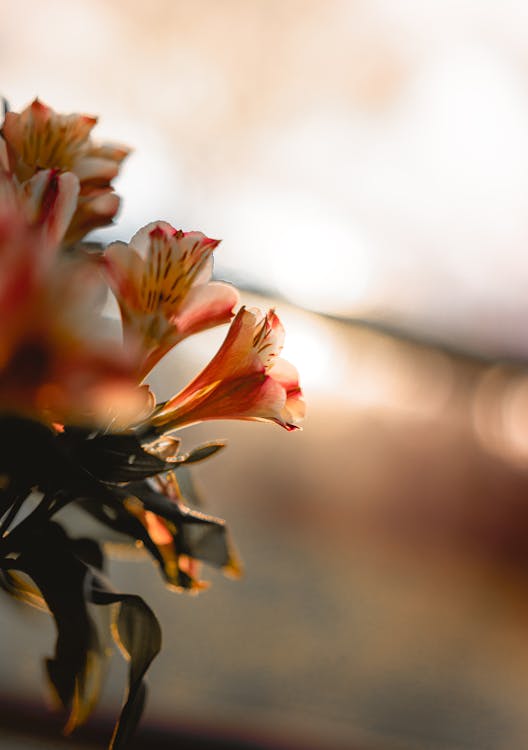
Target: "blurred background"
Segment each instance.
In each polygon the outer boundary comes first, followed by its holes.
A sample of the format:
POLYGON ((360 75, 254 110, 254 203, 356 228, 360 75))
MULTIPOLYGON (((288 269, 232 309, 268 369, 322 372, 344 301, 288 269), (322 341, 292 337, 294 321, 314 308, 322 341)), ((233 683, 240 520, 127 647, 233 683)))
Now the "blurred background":
MULTIPOLYGON (((524 365, 528 350, 528 4, 510 0, 145 0, 3 1, 0 29, 0 86, 15 111, 37 96, 58 110, 101 115, 95 135, 134 147, 116 187, 124 199, 119 221, 97 239, 128 239, 141 225, 158 218, 223 239, 217 255, 216 276, 239 284, 247 304, 275 305, 288 330, 284 355, 298 366, 309 406, 304 433, 287 434, 270 425, 214 423, 185 431, 184 446, 221 436, 229 439, 229 448, 194 471, 211 512, 226 517, 246 566, 245 579, 234 583, 212 573, 213 589, 195 599, 168 593, 149 561, 115 558, 111 572, 119 588, 140 591, 162 618, 164 653, 152 667, 150 699, 136 747, 167 747, 318 750, 525 750, 528 739, 528 381, 524 365)), ((41 658, 52 651, 53 627, 43 614, 22 615, 9 601, 0 611, 0 717, 5 747, 38 747, 35 735, 48 732, 41 658)), ((159 397, 169 396, 211 357, 225 332, 216 330, 184 342, 152 376, 159 397)), ((100 709, 78 744, 101 742, 120 700, 125 669, 115 659, 100 709)), ((54 747, 51 731, 44 746, 54 747)))

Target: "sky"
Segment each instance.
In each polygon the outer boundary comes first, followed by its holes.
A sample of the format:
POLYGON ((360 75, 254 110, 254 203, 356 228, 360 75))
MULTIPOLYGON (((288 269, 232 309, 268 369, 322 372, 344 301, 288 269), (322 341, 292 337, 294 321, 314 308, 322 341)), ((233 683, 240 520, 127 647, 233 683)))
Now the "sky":
POLYGON ((522 2, 413 0, 295 0, 245 3, 239 0, 185 2, 87 2, 21 0, 5 6, 0 37, 0 64, 4 94, 16 110, 37 95, 59 110, 100 114, 99 136, 131 144, 134 149, 118 186, 125 200, 118 224, 102 237, 128 239, 140 225, 161 217, 185 229, 199 229, 222 240, 216 273, 316 311, 370 321, 457 348, 490 356, 528 357, 528 262, 528 9, 522 2))

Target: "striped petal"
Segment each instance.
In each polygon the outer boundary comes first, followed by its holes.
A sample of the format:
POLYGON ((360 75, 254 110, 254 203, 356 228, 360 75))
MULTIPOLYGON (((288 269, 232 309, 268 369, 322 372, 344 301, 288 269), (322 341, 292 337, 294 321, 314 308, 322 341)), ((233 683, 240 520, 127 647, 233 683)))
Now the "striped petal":
POLYGON ((241 308, 232 323, 226 338, 216 356, 190 384, 167 402, 162 410, 150 422, 166 432, 205 420, 218 419, 235 419, 273 421, 288 430, 299 428, 304 417, 304 402, 295 368, 278 357, 281 349, 284 335, 283 328, 275 312, 271 310, 263 317, 258 311, 241 308))
POLYGON ((132 239, 129 246, 123 243, 114 243, 107 248, 104 261, 108 280, 120 306, 125 341, 137 348, 138 366, 141 377, 145 376, 166 353, 187 336, 228 321, 239 298, 236 290, 225 284, 209 282, 212 270, 212 253, 219 243, 198 232, 185 233, 164 222, 154 222, 139 230, 132 239))

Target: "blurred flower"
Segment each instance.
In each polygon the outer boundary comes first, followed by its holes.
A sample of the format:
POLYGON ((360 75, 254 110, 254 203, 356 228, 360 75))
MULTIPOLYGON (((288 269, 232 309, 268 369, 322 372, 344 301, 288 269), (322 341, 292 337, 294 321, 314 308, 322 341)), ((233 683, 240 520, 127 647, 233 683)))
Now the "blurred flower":
POLYGON ((57 247, 63 240, 76 209, 79 192, 79 182, 77 177, 71 173, 60 174, 55 170, 42 170, 20 186, 19 191, 19 196, 28 221, 31 225, 42 228, 45 233, 48 246, 57 247))
POLYGON ((275 312, 271 309, 264 317, 258 310, 250 310, 242 307, 232 322, 226 338, 215 357, 189 385, 168 401, 150 422, 166 431, 204 420, 219 419, 236 419, 273 421, 288 430, 298 429, 304 416, 304 402, 295 368, 279 356, 283 344, 284 330, 275 312))
POLYGON ((220 241, 208 238, 200 232, 183 232, 174 228, 169 224, 161 221, 149 224, 138 231, 129 244, 117 242, 110 245, 105 252, 105 265, 110 285, 118 300, 121 312, 125 344, 136 349, 141 377, 145 376, 164 355, 179 342, 190 335, 229 321, 234 307, 238 301, 238 292, 229 284, 210 282, 213 262, 212 253, 220 241))
POLYGON ((73 173, 60 173, 56 170, 41 170, 29 180, 21 184, 11 175, 0 168, 0 211, 9 223, 10 217, 15 213, 23 214, 28 224, 41 230, 44 236, 46 248, 55 256, 57 247, 62 241, 75 210, 79 191, 79 180, 73 173))
MULTIPOLYGON (((6 413, 15 413, 49 422, 91 423, 106 426, 119 416, 118 424, 127 425, 135 419, 144 418, 152 406, 146 391, 138 388, 129 354, 119 348, 95 341, 87 335, 96 315, 96 300, 100 297, 101 281, 93 264, 82 257, 73 259, 56 256, 56 247, 49 245, 49 237, 37 223, 30 227, 19 204, 8 201, 0 201, 0 265, 3 271, 0 281, 0 410, 6 413)), ((57 215, 58 207, 50 201, 48 217, 57 215)), ((35 206, 40 204, 34 193, 35 206)), ((50 192, 58 197, 60 190, 50 192)))
POLYGON ((11 338, 16 337, 18 328, 23 321, 22 310, 26 307, 32 295, 37 294, 51 276, 51 268, 56 261, 59 242, 75 208, 78 185, 77 178, 70 173, 59 175, 51 169, 40 172, 22 186, 6 172, 0 169, 0 260, 2 271, 0 278, 0 328, 2 335, 0 342, 0 351, 4 349, 11 338))
POLYGON ((91 230, 111 223, 119 207, 119 198, 114 194, 110 182, 117 174, 121 163, 128 153, 128 148, 107 144, 95 145, 89 136, 96 122, 97 118, 76 114, 65 115, 59 114, 36 99, 20 113, 7 112, 1 133, 5 142, 0 149, 0 163, 7 161, 10 170, 20 183, 26 183, 41 169, 52 169, 61 172, 71 172, 78 177, 80 189, 76 210, 67 229, 65 243, 71 243, 80 239, 91 230))

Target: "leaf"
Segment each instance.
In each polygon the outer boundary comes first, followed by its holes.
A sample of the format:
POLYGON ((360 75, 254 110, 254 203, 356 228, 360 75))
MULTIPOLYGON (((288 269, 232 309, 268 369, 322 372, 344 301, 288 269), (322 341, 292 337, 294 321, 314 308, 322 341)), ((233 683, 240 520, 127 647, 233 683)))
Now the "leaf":
POLYGON ((67 428, 58 438, 71 454, 72 459, 81 465, 87 471, 101 481, 111 483, 121 483, 140 480, 150 477, 172 468, 172 464, 145 450, 134 433, 104 434, 91 436, 87 431, 76 428, 67 428))
POLYGON ((64 731, 69 733, 86 719, 93 708, 98 697, 103 663, 98 634, 88 613, 87 600, 100 605, 117 604, 118 608, 112 630, 113 637, 130 664, 127 697, 116 725, 110 748, 120 750, 127 746, 140 718, 145 703, 146 691, 144 680, 145 673, 161 647, 161 632, 159 624, 153 612, 139 596, 114 592, 99 572, 77 555, 82 555, 86 560, 98 566, 102 563, 100 552, 90 539, 71 540, 57 523, 49 522, 45 527, 32 535, 16 562, 17 569, 22 570, 34 581, 54 618, 57 628, 57 639, 54 657, 46 660, 48 676, 62 705, 71 713, 64 731))
POLYGON ((38 588, 27 581, 25 577, 21 575, 15 570, 3 570, 0 579, 0 587, 7 593, 20 602, 36 608, 49 614, 49 610, 38 588))
POLYGON ((184 464, 177 467, 177 481, 180 491, 185 503, 199 509, 203 508, 205 504, 202 493, 196 481, 190 468, 184 464))
POLYGON ((19 481, 23 479, 28 488, 36 485, 42 477, 49 477, 51 471, 55 469, 57 461, 55 451, 53 431, 41 424, 28 419, 24 419, 16 417, 1 417, 0 422, 0 440, 2 447, 0 454, 0 473, 19 481))
POLYGON ((223 520, 186 507, 186 506, 152 489, 147 482, 129 484, 127 490, 141 500, 146 509, 173 523, 177 530, 174 539, 178 554, 185 554, 191 557, 214 565, 219 568, 233 565, 233 556, 227 541, 225 524, 223 520))
POLYGON ((124 656, 129 662, 129 675, 127 696, 113 734, 109 750, 119 750, 128 746, 129 741, 138 724, 145 704, 146 692, 144 677, 151 663, 161 649, 161 629, 158 621, 151 609, 139 596, 114 592, 102 577, 97 576, 92 580, 91 598, 94 603, 102 605, 119 604, 113 630, 114 638, 124 656))
POLYGON ((54 656, 46 660, 46 667, 49 679, 61 704, 70 713, 65 729, 66 734, 85 721, 96 703, 101 682, 103 657, 96 628, 88 612, 85 597, 85 585, 89 569, 72 551, 73 543, 58 524, 52 522, 28 536, 17 561, 17 568, 26 573, 37 586, 55 621, 57 634, 54 656))
POLYGON ((62 436, 40 423, 15 417, 2 417, 0 421, 0 443, 2 447, 0 454, 0 473, 14 479, 18 493, 23 495, 23 490, 37 488, 43 492, 53 495, 90 497, 104 499, 108 492, 105 486, 80 465, 62 436))
POLYGON ((164 560, 156 545, 151 539, 142 523, 131 513, 123 506, 122 500, 116 497, 111 504, 104 504, 87 500, 78 500, 77 505, 90 515, 109 528, 118 533, 137 541, 141 542, 154 558, 159 565, 164 569, 164 560))
POLYGON ((176 457, 175 462, 177 464, 184 464, 195 463, 206 459, 214 454, 226 446, 226 443, 222 441, 215 441, 203 444, 193 449, 187 453, 176 457))

